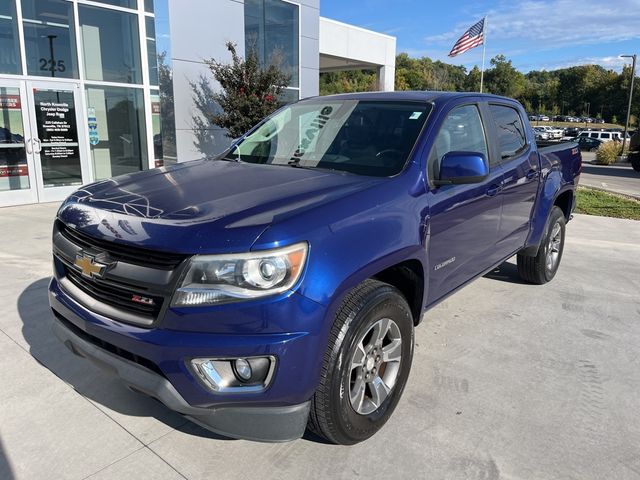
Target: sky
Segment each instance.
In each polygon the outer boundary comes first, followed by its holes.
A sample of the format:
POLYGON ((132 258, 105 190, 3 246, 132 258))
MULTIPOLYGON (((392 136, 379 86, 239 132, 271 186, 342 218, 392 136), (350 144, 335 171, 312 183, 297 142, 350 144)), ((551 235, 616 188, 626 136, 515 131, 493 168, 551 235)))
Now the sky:
POLYGON ((487 15, 486 63, 495 55, 502 54, 513 61, 514 66, 525 73, 532 70, 551 70, 575 65, 594 64, 618 71, 631 60, 619 58, 621 54, 640 54, 640 0, 493 0, 459 0, 449 1, 417 0, 320 0, 320 15, 326 17, 391 35, 397 37, 397 52, 407 52, 412 57, 426 57, 469 68, 482 63, 482 47, 478 47, 454 58, 449 58, 448 54, 456 40, 478 20, 487 15))

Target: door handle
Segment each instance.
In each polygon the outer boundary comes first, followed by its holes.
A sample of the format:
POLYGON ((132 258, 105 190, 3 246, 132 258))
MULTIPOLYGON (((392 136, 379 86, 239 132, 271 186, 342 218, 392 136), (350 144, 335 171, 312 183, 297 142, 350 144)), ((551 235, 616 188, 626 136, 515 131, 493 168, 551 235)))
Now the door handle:
POLYGON ((38 139, 36 138, 32 140, 37 146, 38 147, 34 148, 34 152, 39 154, 40 153, 42 149, 41 146, 41 141, 38 139))
POLYGON ((532 170, 534 169, 527 171, 526 178, 529 180, 531 180, 538 177, 539 176, 539 172, 536 170, 532 170))
POLYGON ((33 154, 33 152, 32 139, 27 139, 25 142, 25 148, 27 152, 29 155, 33 154))
POLYGON ((499 185, 493 184, 486 190, 486 195, 491 197, 497 195, 502 189, 503 188, 499 185))

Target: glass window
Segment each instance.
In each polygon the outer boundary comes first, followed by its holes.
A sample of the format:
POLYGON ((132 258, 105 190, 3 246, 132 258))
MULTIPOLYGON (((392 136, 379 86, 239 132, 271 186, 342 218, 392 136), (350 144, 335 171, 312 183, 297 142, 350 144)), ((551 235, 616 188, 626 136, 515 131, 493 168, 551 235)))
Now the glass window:
POLYGON ((13 88, 0 87, 0 192, 4 191, 26 189, 30 188, 29 181, 24 136, 22 110, 22 101, 19 89, 13 88))
POLYGON ((295 102, 299 100, 299 91, 300 90, 287 88, 282 91, 279 98, 282 103, 285 104, 291 103, 295 102))
POLYGON ((247 53, 255 51, 263 65, 272 64, 279 65, 281 69, 290 75, 290 86, 299 87, 299 6, 280 0, 245 0, 245 46, 247 53))
POLYGON ((156 43, 155 21, 153 17, 145 17, 146 29, 146 40, 147 50, 150 81, 151 85, 157 86, 159 81, 158 72, 158 59, 156 43))
POLYGON ((444 155, 450 152, 459 151, 482 153, 489 160, 486 138, 480 114, 476 105, 467 105, 456 108, 449 113, 441 126, 430 154, 428 165, 429 165, 431 178, 438 179, 439 166, 444 155))
POLYGON ((611 137, 612 136, 608 133, 602 133, 601 136, 602 139, 610 139, 611 137))
POLYGON ((149 13, 154 13, 154 0, 146 0, 144 1, 145 11, 149 13))
POLYGON ((504 159, 514 156, 521 152, 526 145, 526 138, 523 123, 516 109, 510 107, 498 105, 490 105, 490 109, 496 124, 498 140, 501 151, 501 158, 504 159))
MULTIPOLYGON (((148 42, 151 81, 154 82, 153 67, 157 72, 157 79, 155 84, 159 85, 159 89, 151 92, 152 105, 154 149, 155 155, 155 165, 159 166, 177 163, 173 83, 168 6, 168 0, 155 0, 153 3, 155 8, 154 31, 156 56, 152 61, 151 47, 148 42)), ((147 29, 147 43, 151 36, 147 29)), ((150 19, 147 19, 148 27, 150 19)))
POLYGON ((423 103, 403 102, 385 102, 331 99, 326 101, 302 102, 291 105, 279 111, 243 140, 227 157, 245 162, 343 171, 357 174, 381 177, 395 175, 403 169, 429 112, 430 106, 423 103))
POLYGON ((14 0, 0 0, 0 73, 9 74, 21 74, 21 70, 18 35, 15 2, 14 0))
POLYGON ((86 88, 87 98, 88 116, 92 121, 93 133, 90 139, 91 147, 91 153, 96 179, 102 179, 141 170, 148 168, 148 162, 144 110, 143 93, 142 89, 115 87, 91 87, 86 88))
POLYGON ((80 26, 82 35, 85 75, 87 80, 104 81, 138 84, 142 83, 138 21, 137 15, 98 7, 79 5, 80 26))
POLYGON ((93 1, 126 8, 137 9, 137 4, 136 0, 93 0, 93 1))
POLYGON ((78 78, 78 72, 76 58, 76 47, 72 3, 62 0, 22 0, 22 8, 27 66, 28 75, 45 76, 67 78, 78 78))

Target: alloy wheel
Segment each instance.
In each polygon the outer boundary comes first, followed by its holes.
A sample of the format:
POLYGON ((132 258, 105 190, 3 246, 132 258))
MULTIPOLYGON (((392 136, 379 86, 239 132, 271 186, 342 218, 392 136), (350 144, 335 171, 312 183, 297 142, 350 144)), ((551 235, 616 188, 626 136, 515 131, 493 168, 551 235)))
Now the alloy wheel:
POLYGON ((383 318, 372 324, 356 342, 356 348, 351 359, 349 372, 350 376, 350 387, 349 398, 354 411, 361 415, 367 415, 379 408, 389 395, 395 384, 399 373, 402 354, 402 339, 399 327, 394 321, 388 318, 383 318))

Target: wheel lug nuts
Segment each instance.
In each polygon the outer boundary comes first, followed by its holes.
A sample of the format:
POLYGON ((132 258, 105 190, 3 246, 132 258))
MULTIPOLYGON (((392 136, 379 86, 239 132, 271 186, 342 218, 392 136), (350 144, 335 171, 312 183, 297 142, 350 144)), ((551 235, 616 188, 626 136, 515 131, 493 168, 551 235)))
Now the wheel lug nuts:
POLYGON ((380 361, 380 356, 376 356, 376 357, 375 361, 378 362, 380 361))

